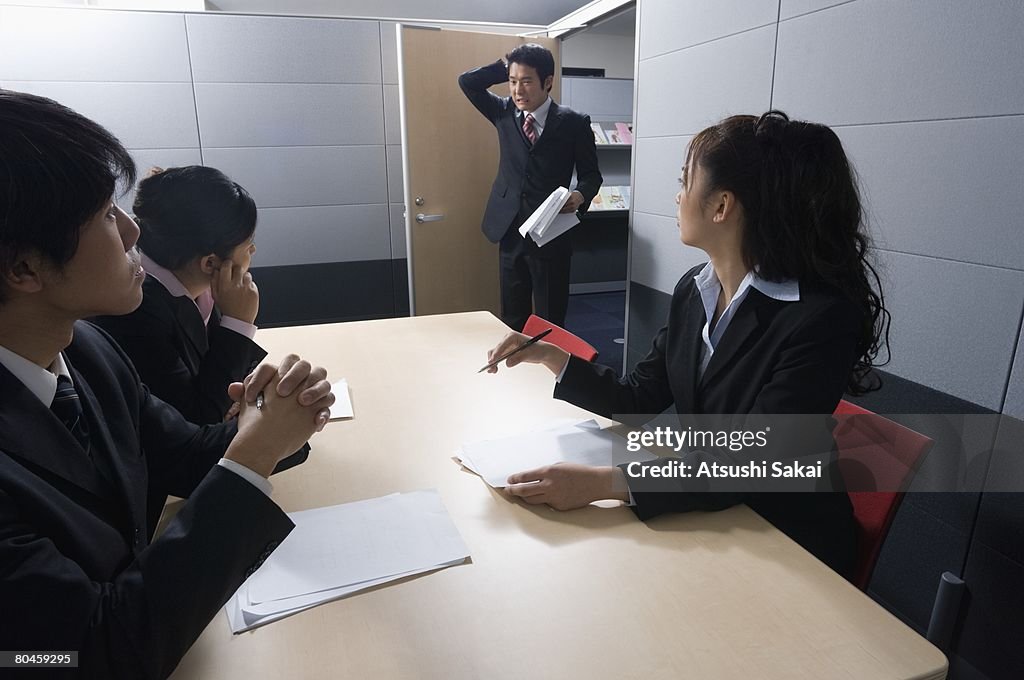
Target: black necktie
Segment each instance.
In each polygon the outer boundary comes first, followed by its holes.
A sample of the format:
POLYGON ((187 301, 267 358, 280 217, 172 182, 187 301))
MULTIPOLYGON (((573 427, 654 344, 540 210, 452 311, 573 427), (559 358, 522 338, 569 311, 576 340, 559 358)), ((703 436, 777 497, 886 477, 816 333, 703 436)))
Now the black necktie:
POLYGON ((57 387, 51 407, 52 412, 60 419, 84 449, 89 451, 89 435, 80 400, 69 377, 60 374, 57 378, 57 387))

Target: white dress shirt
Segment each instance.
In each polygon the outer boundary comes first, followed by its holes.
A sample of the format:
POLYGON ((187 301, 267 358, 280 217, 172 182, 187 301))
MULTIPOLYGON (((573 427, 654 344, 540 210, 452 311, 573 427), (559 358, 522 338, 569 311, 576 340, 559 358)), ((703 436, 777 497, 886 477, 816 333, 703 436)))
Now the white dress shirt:
MULTIPOLYGON (((533 126, 538 140, 543 133, 552 100, 550 96, 547 96, 544 102, 538 108, 531 112, 534 118, 533 126)), ((516 116, 517 122, 522 129, 525 113, 517 109, 516 116)))

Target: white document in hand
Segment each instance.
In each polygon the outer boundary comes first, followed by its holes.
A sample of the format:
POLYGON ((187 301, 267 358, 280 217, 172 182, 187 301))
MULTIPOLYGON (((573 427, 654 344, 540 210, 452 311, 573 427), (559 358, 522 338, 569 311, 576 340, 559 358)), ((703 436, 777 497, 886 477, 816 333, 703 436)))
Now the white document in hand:
POLYGON ((559 212, 567 201, 571 193, 566 187, 558 187, 549 196, 524 223, 519 230, 521 235, 525 238, 529 235, 538 245, 542 247, 575 226, 580 222, 574 213, 560 214, 559 212))

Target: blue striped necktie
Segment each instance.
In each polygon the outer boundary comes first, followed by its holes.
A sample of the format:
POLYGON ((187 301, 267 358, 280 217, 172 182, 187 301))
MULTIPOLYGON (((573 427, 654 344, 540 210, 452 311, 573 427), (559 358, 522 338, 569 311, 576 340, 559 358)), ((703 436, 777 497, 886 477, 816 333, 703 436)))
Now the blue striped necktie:
POLYGON ((60 374, 57 378, 57 387, 51 407, 51 411, 60 419, 84 449, 89 451, 89 434, 80 400, 69 377, 60 374))

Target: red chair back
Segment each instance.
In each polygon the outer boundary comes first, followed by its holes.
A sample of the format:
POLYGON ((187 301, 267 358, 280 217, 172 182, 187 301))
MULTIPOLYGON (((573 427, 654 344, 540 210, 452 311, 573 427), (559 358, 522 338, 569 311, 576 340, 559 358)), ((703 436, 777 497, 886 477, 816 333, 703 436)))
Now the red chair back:
POLYGON ((932 440, 899 424, 846 401, 841 401, 835 411, 838 422, 833 434, 837 445, 840 470, 848 489, 866 488, 872 485, 887 491, 848 491, 857 525, 858 553, 853 583, 863 590, 866 589, 883 544, 904 493, 922 456, 931 448, 932 440))
POLYGON ((531 315, 527 320, 522 332, 526 335, 533 336, 538 334, 549 328, 553 331, 545 337, 543 341, 553 344, 563 349, 571 354, 589 362, 595 360, 598 354, 595 348, 577 336, 550 322, 536 315, 531 315))

